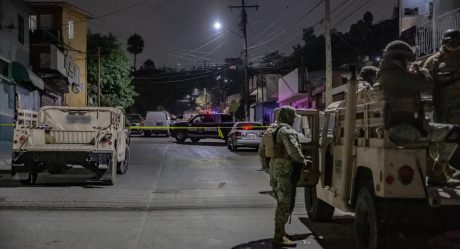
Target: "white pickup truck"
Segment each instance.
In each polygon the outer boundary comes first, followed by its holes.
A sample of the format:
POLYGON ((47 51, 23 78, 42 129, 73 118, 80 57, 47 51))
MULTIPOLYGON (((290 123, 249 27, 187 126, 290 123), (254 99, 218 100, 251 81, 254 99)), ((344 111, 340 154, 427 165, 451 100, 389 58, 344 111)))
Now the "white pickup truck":
POLYGON ((71 107, 50 106, 41 108, 37 115, 19 109, 13 140, 12 176, 27 185, 33 184, 37 181, 38 173, 47 172, 53 174, 62 174, 68 169, 75 165, 81 166, 95 173, 95 178, 110 186, 115 183, 117 172, 121 174, 126 173, 129 163, 129 138, 128 125, 122 110, 118 108, 104 107, 71 107))

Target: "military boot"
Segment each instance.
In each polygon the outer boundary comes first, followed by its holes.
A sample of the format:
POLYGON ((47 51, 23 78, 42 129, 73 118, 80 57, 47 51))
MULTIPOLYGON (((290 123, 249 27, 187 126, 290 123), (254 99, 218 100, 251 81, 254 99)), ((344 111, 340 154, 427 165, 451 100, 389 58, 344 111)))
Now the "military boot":
POLYGON ((272 243, 275 248, 284 247, 296 247, 297 243, 289 239, 285 236, 281 237, 283 238, 274 238, 272 242, 272 243))

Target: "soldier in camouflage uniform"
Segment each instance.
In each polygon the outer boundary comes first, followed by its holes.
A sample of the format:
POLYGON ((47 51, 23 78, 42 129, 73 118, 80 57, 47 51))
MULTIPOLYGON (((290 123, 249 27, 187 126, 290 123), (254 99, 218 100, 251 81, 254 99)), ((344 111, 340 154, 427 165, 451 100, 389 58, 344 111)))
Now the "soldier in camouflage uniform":
POLYGON ((441 123, 460 124, 460 31, 452 29, 445 31, 442 40, 442 44, 440 51, 428 58, 424 65, 431 73, 434 81, 434 90, 433 97, 435 112, 435 121, 441 123))
POLYGON ((302 153, 297 133, 292 127, 297 116, 294 108, 289 106, 285 106, 280 108, 279 114, 275 123, 268 129, 273 129, 277 130, 274 136, 274 158, 267 158, 265 151, 265 143, 263 139, 259 148, 260 160, 263 168, 268 168, 270 176, 270 184, 273 190, 277 203, 275 214, 275 232, 273 242, 274 246, 294 247, 297 244, 289 239, 285 231, 285 227, 291 212, 291 203, 293 196, 292 197, 293 185, 291 178, 294 170, 293 163, 300 163, 306 166, 308 162, 302 153))
MULTIPOLYGON (((460 30, 450 29, 444 32, 441 42, 442 45, 440 51, 428 58, 424 65, 430 72, 434 81, 433 101, 435 122, 460 125, 460 30)), ((450 161, 452 165, 458 169, 460 166, 457 162, 460 162, 460 149, 457 148, 457 150, 450 161)), ((459 172, 451 167, 447 167, 449 175, 459 178, 459 172)))
POLYGON ((451 184, 455 185, 460 183, 457 177, 460 176, 451 171, 448 163, 458 145, 458 141, 446 141, 454 128, 452 125, 434 124, 428 124, 424 119, 420 97, 421 93, 432 93, 432 84, 431 77, 428 70, 419 68, 417 64, 411 64, 415 59, 415 55, 408 44, 402 41, 393 41, 387 45, 377 76, 377 82, 374 86, 373 91, 380 91, 386 104, 385 126, 388 128, 390 140, 397 145, 407 147, 430 144, 430 155, 433 160, 433 166, 428 171, 430 184, 451 184))
POLYGON ((370 95, 374 82, 375 84, 376 77, 378 70, 378 68, 374 66, 366 66, 361 69, 360 74, 360 78, 358 83, 357 96, 357 104, 362 104, 371 102, 370 95))

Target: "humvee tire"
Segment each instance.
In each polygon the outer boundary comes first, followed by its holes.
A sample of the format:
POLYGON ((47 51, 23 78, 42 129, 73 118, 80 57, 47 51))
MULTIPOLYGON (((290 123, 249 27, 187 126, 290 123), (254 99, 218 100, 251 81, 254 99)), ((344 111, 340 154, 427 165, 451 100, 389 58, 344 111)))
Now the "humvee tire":
POLYGON ((25 186, 29 186, 35 184, 37 180, 38 176, 38 172, 35 170, 33 168, 30 162, 28 164, 26 161, 25 165, 26 163, 29 172, 28 173, 28 178, 26 179, 20 180, 20 183, 25 186))
POLYGON ((332 206, 321 200, 317 198, 316 193, 316 187, 305 187, 304 189, 305 203, 306 211, 309 217, 312 221, 324 222, 329 221, 332 219, 335 208, 332 206))
POLYGON ((117 170, 118 162, 117 164, 116 156, 113 156, 112 158, 111 165, 111 169, 107 169, 107 170, 111 170, 110 175, 110 177, 111 178, 102 180, 102 183, 105 185, 114 185, 116 180, 117 170))
POLYGON ((190 138, 193 143, 196 143, 200 141, 200 138, 190 138))
POLYGON ((360 189, 357 197, 355 211, 355 229, 356 243, 357 249, 377 249, 392 248, 385 245, 386 238, 385 237, 385 228, 384 224, 380 220, 381 212, 378 211, 382 208, 376 206, 376 200, 371 192, 368 187, 364 187, 360 189))
POLYGON ((118 162, 117 165, 117 173, 120 174, 126 174, 127 171, 129 166, 130 155, 130 151, 128 146, 126 146, 125 153, 125 158, 122 162, 118 162))

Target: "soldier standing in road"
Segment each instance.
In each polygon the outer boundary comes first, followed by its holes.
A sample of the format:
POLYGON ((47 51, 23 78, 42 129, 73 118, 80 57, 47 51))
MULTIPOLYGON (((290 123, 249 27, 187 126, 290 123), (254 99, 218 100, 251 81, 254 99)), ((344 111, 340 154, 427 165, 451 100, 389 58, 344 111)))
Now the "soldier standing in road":
POLYGON ((428 70, 419 68, 417 64, 411 64, 415 59, 415 55, 409 45, 402 41, 393 41, 386 46, 377 77, 377 82, 374 86, 374 91, 381 91, 384 100, 386 104, 386 109, 385 126, 388 128, 390 140, 394 143, 401 146, 410 146, 422 143, 430 143, 430 154, 434 162, 432 167, 428 173, 430 184, 437 184, 441 185, 448 184, 456 185, 460 184, 460 174, 457 174, 449 165, 449 161, 458 146, 458 141, 445 142, 447 137, 453 128, 451 125, 434 124, 428 125, 424 118, 423 111, 421 111, 423 107, 420 101, 420 93, 432 93, 432 81, 428 70))
POLYGON ((263 139, 259 148, 259 154, 263 169, 267 167, 270 175, 270 184, 273 190, 277 203, 275 214, 275 229, 274 238, 272 242, 274 246, 289 247, 295 247, 297 244, 290 239, 285 231, 285 226, 291 213, 291 204, 295 198, 292 194, 296 185, 292 183, 291 178, 295 169, 293 165, 295 163, 302 164, 306 166, 308 162, 302 153, 297 133, 292 127, 297 116, 294 108, 289 106, 285 106, 280 108, 279 114, 275 123, 267 130, 266 134, 273 134, 273 143, 263 139), (274 150, 267 155, 266 150, 269 147, 274 150))

